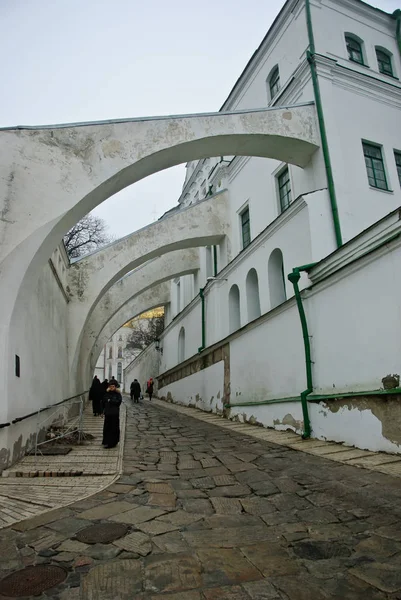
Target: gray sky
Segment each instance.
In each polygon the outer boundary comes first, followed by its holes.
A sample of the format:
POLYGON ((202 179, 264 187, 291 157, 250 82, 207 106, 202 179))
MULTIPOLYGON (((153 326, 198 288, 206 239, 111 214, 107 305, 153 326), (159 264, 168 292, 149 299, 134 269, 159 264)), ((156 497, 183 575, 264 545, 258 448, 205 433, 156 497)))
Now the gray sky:
MULTIPOLYGON (((176 0, 0 0, 0 20, 2 24, 2 34, 0 39, 1 65, 0 125, 37 125, 131 117, 218 111, 246 63, 262 39, 285 0, 229 0, 193 2, 176 0)), ((94 211, 107 221, 112 234, 121 237, 153 221, 176 203, 182 188, 185 167, 179 166, 152 176, 135 184, 106 201, 94 211)), ((375 0, 374 5, 391 12, 398 7, 399 0, 375 0)))

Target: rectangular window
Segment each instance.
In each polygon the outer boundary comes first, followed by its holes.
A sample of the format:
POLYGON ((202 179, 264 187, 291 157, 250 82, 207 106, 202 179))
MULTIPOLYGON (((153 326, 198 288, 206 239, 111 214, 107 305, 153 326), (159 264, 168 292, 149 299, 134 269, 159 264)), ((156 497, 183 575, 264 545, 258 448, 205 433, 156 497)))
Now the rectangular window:
POLYGON ((377 58, 378 66, 380 73, 388 75, 393 77, 393 71, 392 67, 391 56, 385 52, 384 52, 380 50, 376 49, 376 54, 377 58))
POLYGON ((277 179, 279 196, 281 212, 285 211, 290 205, 291 201, 291 184, 289 174, 289 170, 290 169, 286 168, 278 175, 277 179))
POLYGON ((249 206, 240 215, 241 222, 242 242, 242 246, 244 250, 251 242, 250 225, 250 219, 249 206))
POLYGON ((401 152, 399 152, 395 151, 394 153, 397 171, 400 184, 401 186, 401 152))
POLYGON ((369 183, 372 187, 384 190, 388 190, 388 188, 381 148, 375 145, 363 142, 363 148, 369 183))
POLYGON ((270 95, 271 99, 273 99, 280 89, 280 80, 279 69, 280 68, 276 67, 270 77, 269 85, 270 87, 270 95))

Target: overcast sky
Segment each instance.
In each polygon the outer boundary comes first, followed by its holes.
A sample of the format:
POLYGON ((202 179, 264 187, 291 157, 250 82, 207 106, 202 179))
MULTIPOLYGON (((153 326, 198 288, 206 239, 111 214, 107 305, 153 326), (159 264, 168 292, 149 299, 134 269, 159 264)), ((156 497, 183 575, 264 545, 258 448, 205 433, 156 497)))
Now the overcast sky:
MULTIPOLYGON (((1 64, 0 125, 38 125, 132 117, 218 111, 251 55, 259 44, 285 0, 203 0, 199 2, 174 0, 0 0, 0 17, 2 32, 0 40, 1 64)), ((185 167, 179 166, 152 176, 135 184, 106 201, 94 211, 105 219, 114 235, 120 237, 149 223, 175 205, 181 192, 185 167)), ((398 7, 399 0, 375 0, 374 5, 391 12, 398 7)))

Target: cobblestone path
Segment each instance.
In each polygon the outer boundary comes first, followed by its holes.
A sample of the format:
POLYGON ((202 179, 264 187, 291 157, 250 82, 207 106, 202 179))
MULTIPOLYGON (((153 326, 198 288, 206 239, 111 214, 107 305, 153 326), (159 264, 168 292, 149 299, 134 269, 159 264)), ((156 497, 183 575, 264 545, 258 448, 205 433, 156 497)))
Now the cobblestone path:
POLYGON ((0 568, 2 577, 26 566, 37 564, 59 565, 66 569, 67 576, 63 583, 39 596, 56 600, 318 600, 322 599, 357 600, 401 599, 401 491, 399 478, 338 463, 263 441, 145 402, 128 408, 123 477, 107 490, 71 506, 27 520, 1 532, 0 543, 0 568), (126 525, 126 532, 110 543, 86 543, 76 539, 76 534, 89 525, 126 525))

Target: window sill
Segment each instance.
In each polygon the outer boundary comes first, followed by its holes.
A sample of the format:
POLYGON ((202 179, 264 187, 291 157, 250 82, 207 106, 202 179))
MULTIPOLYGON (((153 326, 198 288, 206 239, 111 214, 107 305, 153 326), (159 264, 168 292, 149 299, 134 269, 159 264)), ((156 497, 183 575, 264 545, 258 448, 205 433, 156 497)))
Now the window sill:
POLYGON ((395 192, 392 190, 387 190, 373 186, 369 185, 369 188, 375 191, 378 191, 383 192, 387 194, 392 194, 395 192))
POLYGON ((391 75, 387 73, 384 73, 380 71, 377 72, 382 76, 387 77, 394 80, 399 81, 399 78, 394 75, 391 75))
POLYGON ((349 58, 348 57, 348 61, 355 65, 366 68, 366 69, 370 69, 371 68, 367 65, 351 59, 349 58))

